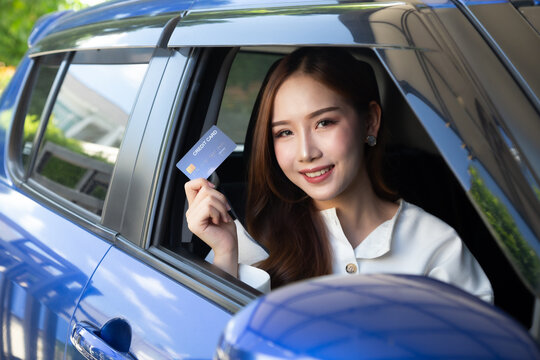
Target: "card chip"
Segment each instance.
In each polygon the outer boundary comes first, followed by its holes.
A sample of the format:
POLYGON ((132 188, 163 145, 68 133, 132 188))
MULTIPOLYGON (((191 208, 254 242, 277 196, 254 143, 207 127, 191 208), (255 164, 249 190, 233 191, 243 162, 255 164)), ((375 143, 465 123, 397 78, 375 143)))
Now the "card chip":
POLYGON ((179 169, 191 180, 198 178, 208 178, 236 148, 236 144, 224 133, 216 126, 214 124, 191 148, 175 165, 179 169))
POLYGON ((191 164, 186 168, 186 170, 189 174, 194 173, 192 172, 196 169, 195 165, 191 164))

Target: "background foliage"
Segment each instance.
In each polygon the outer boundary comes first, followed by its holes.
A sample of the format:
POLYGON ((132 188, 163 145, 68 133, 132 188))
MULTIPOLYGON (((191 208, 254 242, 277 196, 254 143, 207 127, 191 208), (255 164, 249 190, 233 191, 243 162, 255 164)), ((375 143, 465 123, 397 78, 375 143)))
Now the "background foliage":
POLYGON ((0 94, 6 85, 14 72, 14 68, 27 50, 27 39, 36 21, 42 16, 48 13, 60 10, 71 9, 77 10, 84 7, 84 0, 0 0, 0 7, 1 11, 0 20, 0 54, 0 94))
POLYGON ((36 21, 45 14, 59 10, 72 9, 79 9, 83 6, 81 0, 0 0, 0 7, 2 14, 0 17, 0 33, 4 35, 0 37, 0 62, 8 66, 15 66, 23 55, 27 49, 27 39, 36 21))

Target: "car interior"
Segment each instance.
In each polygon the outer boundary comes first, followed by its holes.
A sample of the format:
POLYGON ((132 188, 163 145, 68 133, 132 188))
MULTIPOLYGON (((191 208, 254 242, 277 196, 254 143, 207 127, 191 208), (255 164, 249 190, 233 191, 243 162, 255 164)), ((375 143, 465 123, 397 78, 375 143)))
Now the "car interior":
MULTIPOLYGON (((185 218, 186 203, 183 184, 189 179, 174 166, 209 127, 215 124, 237 143, 237 149, 217 170, 211 179, 227 197, 242 222, 245 214, 247 160, 251 149, 251 134, 257 111, 257 97, 269 68, 284 54, 293 51, 294 47, 248 47, 244 48, 214 48, 196 49, 192 52, 199 60, 192 76, 190 97, 184 105, 180 121, 181 126, 173 133, 168 158, 169 164, 160 198, 155 240, 154 246, 162 247, 196 263, 202 264, 210 248, 187 229, 185 218), (237 102, 244 104, 239 109, 237 102)), ((495 305, 510 314, 527 328, 531 326, 534 303, 534 297, 523 284, 497 244, 433 142, 373 51, 367 48, 350 49, 356 57, 369 63, 374 69, 379 83, 383 116, 389 132, 385 163, 386 182, 405 200, 419 206, 443 220, 456 230, 483 268, 491 282, 495 293, 495 305)))

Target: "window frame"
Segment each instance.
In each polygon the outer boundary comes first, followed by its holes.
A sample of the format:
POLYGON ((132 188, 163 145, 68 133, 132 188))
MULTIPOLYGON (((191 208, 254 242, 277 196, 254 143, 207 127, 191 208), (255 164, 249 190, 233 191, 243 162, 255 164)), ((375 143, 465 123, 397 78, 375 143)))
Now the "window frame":
MULTIPOLYGON (((147 69, 130 113, 125 132, 130 125, 133 109, 138 102, 141 89, 145 86, 146 78, 154 50, 149 48, 131 48, 126 49, 83 50, 78 52, 68 51, 63 51, 44 54, 30 59, 30 65, 24 80, 24 86, 17 101, 13 123, 9 138, 9 173, 15 185, 19 187, 21 191, 79 225, 86 228, 94 233, 110 242, 114 242, 116 231, 109 227, 101 225, 105 219, 105 211, 108 205, 108 199, 111 192, 111 184, 115 175, 116 163, 104 203, 102 215, 100 216, 70 201, 33 179, 31 175, 35 168, 36 162, 50 116, 65 77, 71 64, 94 64, 98 65, 123 64, 134 64, 147 63, 147 69), (47 99, 41 114, 38 127, 26 168, 22 165, 22 143, 25 119, 27 113, 30 100, 34 91, 42 59, 56 56, 63 57, 48 94, 47 99)), ((119 153, 123 151, 121 145, 119 153)))
MULTIPOLYGON (((137 210, 132 206, 127 206, 123 217, 142 219, 130 222, 144 225, 137 225, 135 230, 126 229, 125 225, 117 238, 118 245, 135 256, 166 274, 232 313, 237 311, 255 299, 261 293, 209 263, 187 252, 181 254, 175 253, 160 244, 164 230, 168 225, 170 212, 167 208, 172 202, 171 192, 179 182, 171 180, 173 175, 177 171, 176 178, 185 177, 175 166, 178 154, 188 149, 189 144, 198 139, 205 128, 213 124, 212 115, 201 115, 201 107, 196 105, 202 90, 207 92, 205 101, 213 106, 216 120, 231 61, 224 66, 220 61, 213 58, 209 54, 216 49, 188 48, 173 50, 189 54, 184 76, 182 76, 169 116, 169 127, 166 132, 159 161, 160 169, 154 175, 155 188, 153 193, 149 194, 149 205, 145 214, 137 214, 137 210), (216 78, 223 75, 223 86, 219 92, 215 90, 216 78), (209 63, 213 63, 215 76, 209 74, 209 63), (125 231, 131 231, 130 235, 125 231)), ((223 57, 235 52, 236 48, 218 49, 225 53, 223 57)), ((150 143, 143 140, 140 151, 145 152, 150 143)), ((183 193, 183 186, 179 190, 183 193)))

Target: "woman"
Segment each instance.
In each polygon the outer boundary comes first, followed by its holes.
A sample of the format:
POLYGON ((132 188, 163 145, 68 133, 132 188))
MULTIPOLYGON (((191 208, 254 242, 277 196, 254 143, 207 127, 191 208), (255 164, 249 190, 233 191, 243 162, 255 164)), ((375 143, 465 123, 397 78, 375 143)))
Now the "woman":
POLYGON ((227 212, 230 208, 225 197, 213 188, 211 183, 203 179, 188 182, 185 187, 190 209, 186 213, 189 229, 212 248, 215 265, 251 284, 261 279, 261 274, 249 279, 254 269, 240 264, 255 265, 270 275, 273 288, 298 280, 333 273, 401 273, 427 275, 453 284, 492 302, 492 290, 486 275, 452 228, 415 206, 398 199, 383 183, 380 166, 383 149, 384 133, 376 81, 371 66, 358 60, 342 49, 302 48, 285 57, 271 74, 264 90, 255 127, 248 182, 247 225, 249 232, 268 252, 251 241, 239 223, 233 222, 227 212))

